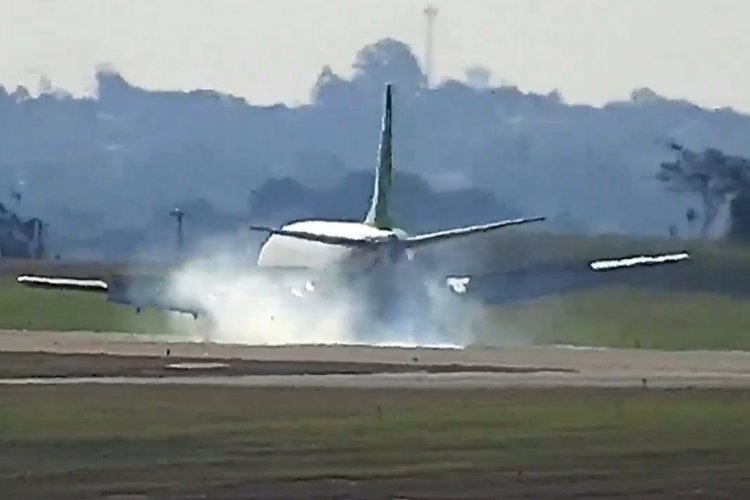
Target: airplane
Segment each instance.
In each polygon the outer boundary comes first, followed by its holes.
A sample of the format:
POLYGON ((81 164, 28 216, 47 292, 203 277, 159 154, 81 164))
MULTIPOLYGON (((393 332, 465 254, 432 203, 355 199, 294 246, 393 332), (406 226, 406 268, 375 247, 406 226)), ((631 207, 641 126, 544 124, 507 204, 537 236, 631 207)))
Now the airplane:
MULTIPOLYGON (((281 269, 300 270, 312 279, 305 278, 302 286, 289 286, 288 293, 298 298, 327 298, 345 293, 350 298, 358 298, 364 307, 361 326, 376 325, 387 327, 416 311, 422 311, 427 299, 425 272, 415 262, 415 255, 423 249, 440 243, 506 228, 544 221, 544 216, 511 219, 420 234, 409 234, 397 226, 392 211, 393 159, 393 85, 389 83, 385 88, 379 149, 369 210, 361 221, 329 220, 303 220, 290 222, 278 228, 252 225, 248 229, 268 235, 260 248, 256 263, 258 271, 269 271, 281 269)), ((90 290, 107 294, 109 301, 134 306, 138 312, 145 306, 190 313, 196 318, 207 313, 194 304, 175 304, 164 298, 159 283, 141 283, 140 292, 133 289, 125 278, 116 278, 109 283, 99 280, 81 280, 22 275, 17 278, 18 282, 28 286, 90 290)), ((449 276, 442 283, 456 295, 465 295, 471 277, 449 276)), ((652 257, 637 257, 644 265, 679 261, 690 258, 686 251, 671 255, 652 257)), ((624 264, 591 263, 587 271, 633 266, 632 259, 624 264)))

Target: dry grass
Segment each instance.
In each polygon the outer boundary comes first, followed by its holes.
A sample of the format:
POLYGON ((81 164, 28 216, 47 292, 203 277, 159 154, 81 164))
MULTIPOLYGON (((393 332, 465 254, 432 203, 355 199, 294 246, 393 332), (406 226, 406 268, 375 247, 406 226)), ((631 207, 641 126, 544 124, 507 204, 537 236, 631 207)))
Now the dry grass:
POLYGON ((504 498, 545 496, 568 497, 622 495, 641 498, 670 498, 698 491, 738 498, 747 489, 750 458, 750 393, 733 391, 675 391, 578 389, 446 391, 171 387, 84 386, 1 388, 0 422, 0 489, 11 498, 76 498, 120 493, 176 498, 199 494, 225 498, 246 498, 253 495, 304 498, 353 495, 359 498, 387 498, 392 495, 432 498, 504 498))

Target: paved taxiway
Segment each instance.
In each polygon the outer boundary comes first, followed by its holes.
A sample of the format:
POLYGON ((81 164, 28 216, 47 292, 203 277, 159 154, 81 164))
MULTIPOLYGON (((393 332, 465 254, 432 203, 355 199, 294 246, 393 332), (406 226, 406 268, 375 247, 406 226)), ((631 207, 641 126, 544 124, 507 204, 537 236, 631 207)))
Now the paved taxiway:
POLYGON ((210 344, 180 341, 162 342, 153 337, 123 334, 96 334, 88 332, 0 332, 0 352, 33 352, 95 354, 142 357, 164 357, 165 366, 175 357, 210 360, 218 369, 220 360, 255 360, 259 361, 385 363, 411 366, 410 373, 386 374, 246 375, 214 375, 208 366, 201 370, 201 374, 152 377, 102 377, 80 378, 2 379, 1 384, 66 384, 85 383, 170 384, 210 384, 214 385, 388 388, 563 387, 599 386, 610 387, 646 386, 651 387, 750 387, 750 353, 706 351, 672 352, 641 349, 594 349, 562 347, 528 347, 447 349, 335 345, 257 346, 210 344), (421 373, 419 367, 429 365, 462 365, 459 373, 421 373), (498 373, 478 371, 478 366, 537 368, 529 373, 498 373), (569 370, 564 373, 544 370, 569 370))
POLYGON ((651 374, 613 373, 603 376, 583 373, 575 374, 519 374, 466 372, 449 374, 417 373, 402 374, 308 375, 221 376, 216 375, 161 377, 77 377, 0 379, 0 385, 69 385, 84 384, 149 385, 206 385, 236 387, 284 387, 382 389, 463 389, 583 387, 619 388, 632 387, 657 388, 750 388, 750 374, 740 375, 728 375, 719 373, 675 374, 655 373, 651 374))

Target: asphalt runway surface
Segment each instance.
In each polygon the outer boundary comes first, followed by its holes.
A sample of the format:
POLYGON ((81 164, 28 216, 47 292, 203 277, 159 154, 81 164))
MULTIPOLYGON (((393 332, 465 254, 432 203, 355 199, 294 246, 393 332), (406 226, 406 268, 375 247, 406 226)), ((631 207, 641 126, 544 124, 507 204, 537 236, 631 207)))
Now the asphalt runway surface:
POLYGON ((539 347, 470 348, 379 347, 355 345, 317 345, 255 346, 199 343, 129 334, 100 334, 88 332, 0 332, 0 354, 43 353, 61 355, 84 355, 97 359, 100 366, 109 362, 128 363, 129 369, 116 375, 95 371, 89 376, 22 376, 1 379, 0 384, 75 384, 79 383, 132 384, 203 384, 233 386, 263 386, 454 389, 460 388, 545 387, 656 387, 670 388, 699 387, 750 387, 750 353, 709 351, 670 352, 641 349, 578 348, 561 346, 539 347), (152 372, 158 368, 157 376, 144 376, 144 370, 137 369, 141 364, 152 372))

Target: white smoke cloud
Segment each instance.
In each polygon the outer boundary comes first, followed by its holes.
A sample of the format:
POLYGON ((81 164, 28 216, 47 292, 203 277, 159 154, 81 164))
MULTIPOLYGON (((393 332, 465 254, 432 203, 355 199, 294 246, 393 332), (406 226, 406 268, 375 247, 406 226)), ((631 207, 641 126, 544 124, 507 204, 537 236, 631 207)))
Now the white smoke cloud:
POLYGON ((447 288, 432 286, 428 288, 429 310, 408 307, 398 322, 385 329, 373 330, 371 323, 364 321, 361 313, 364 297, 345 289, 341 283, 311 284, 306 281, 317 276, 279 274, 257 269, 253 260, 220 242, 212 242, 210 248, 204 247, 196 257, 189 259, 169 277, 167 294, 174 303, 194 304, 208 316, 196 322, 183 315, 174 315, 174 328, 187 332, 194 341, 256 345, 325 344, 360 344, 386 346, 424 346, 450 348, 459 348, 471 342, 466 322, 459 321, 461 314, 455 307, 455 299, 447 288), (324 285, 331 285, 335 293, 327 294, 324 285), (443 331, 435 327, 435 319, 444 326, 443 331))
POLYGON ((170 277, 168 294, 174 302, 194 304, 208 316, 198 326, 204 328, 205 339, 211 342, 268 345, 315 343, 342 343, 347 341, 348 309, 344 303, 325 303, 325 310, 310 308, 304 301, 284 288, 278 280, 253 270, 244 261, 229 254, 217 253, 207 257, 190 260, 170 277))

